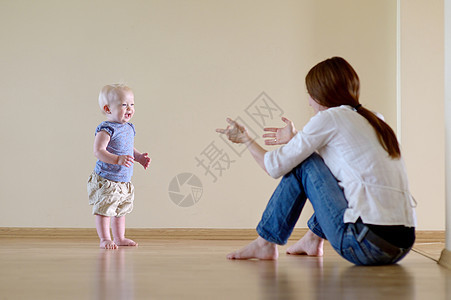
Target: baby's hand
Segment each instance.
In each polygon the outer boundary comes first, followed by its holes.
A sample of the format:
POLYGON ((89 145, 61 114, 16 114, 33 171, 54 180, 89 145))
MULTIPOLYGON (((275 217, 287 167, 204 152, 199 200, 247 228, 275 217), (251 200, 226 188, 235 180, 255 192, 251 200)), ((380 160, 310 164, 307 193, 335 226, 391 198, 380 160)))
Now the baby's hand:
POLYGON ((144 168, 145 169, 147 169, 149 166, 152 158, 148 157, 148 153, 144 153, 135 158, 135 160, 139 162, 144 168))
POLYGON ((119 157, 118 155, 118 160, 117 164, 120 165, 128 167, 132 166, 134 162, 134 160, 133 156, 129 155, 120 155, 119 157))

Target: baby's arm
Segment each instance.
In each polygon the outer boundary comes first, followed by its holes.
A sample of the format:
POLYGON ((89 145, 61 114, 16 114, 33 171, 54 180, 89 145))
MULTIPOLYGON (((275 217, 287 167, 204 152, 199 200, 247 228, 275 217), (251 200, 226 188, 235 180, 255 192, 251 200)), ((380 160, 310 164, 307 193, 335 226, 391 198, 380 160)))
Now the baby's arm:
POLYGON ((140 153, 135 147, 134 149, 134 156, 135 160, 141 164, 144 168, 145 169, 147 169, 150 164, 152 158, 148 157, 148 153, 140 153))
POLYGON ((122 155, 118 156, 107 151, 106 148, 110 140, 110 135, 106 132, 102 130, 97 133, 95 138, 94 145, 94 155, 101 161, 107 163, 121 165, 129 167, 134 163, 134 158, 129 155, 122 155))

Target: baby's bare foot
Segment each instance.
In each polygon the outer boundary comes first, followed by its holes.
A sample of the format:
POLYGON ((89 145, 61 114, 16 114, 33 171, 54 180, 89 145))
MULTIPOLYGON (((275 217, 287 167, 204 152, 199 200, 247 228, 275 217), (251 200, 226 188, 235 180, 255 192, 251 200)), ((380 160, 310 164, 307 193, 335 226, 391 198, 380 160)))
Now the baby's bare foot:
POLYGON ((243 248, 237 251, 231 253, 227 255, 227 259, 250 259, 254 258, 264 260, 276 260, 278 257, 278 252, 277 245, 269 242, 260 237, 258 238, 243 248))
POLYGON ((286 250, 286 254, 300 255, 319 256, 323 256, 324 239, 317 236, 312 232, 308 231, 305 236, 303 236, 300 240, 286 250))
POLYGON ((101 240, 100 243, 100 248, 105 249, 117 249, 118 247, 113 241, 109 240, 101 240))
POLYGON ((138 244, 132 240, 127 238, 123 238, 119 239, 114 239, 114 242, 119 246, 138 246, 138 244))

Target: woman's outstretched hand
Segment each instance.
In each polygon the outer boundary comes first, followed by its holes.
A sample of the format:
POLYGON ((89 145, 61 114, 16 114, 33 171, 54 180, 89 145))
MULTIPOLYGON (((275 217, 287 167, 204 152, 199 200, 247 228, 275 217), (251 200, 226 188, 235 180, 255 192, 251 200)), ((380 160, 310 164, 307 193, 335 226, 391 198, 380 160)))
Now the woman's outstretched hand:
POLYGON ((284 117, 282 117, 282 121, 286 123, 287 124, 285 127, 281 128, 276 128, 272 127, 264 128, 264 131, 269 132, 271 132, 263 135, 263 138, 268 138, 264 141, 266 145, 280 145, 288 143, 297 133, 297 131, 294 126, 294 123, 288 119, 284 117))
POLYGON ((235 121, 229 118, 226 118, 227 122, 231 125, 228 125, 226 129, 216 129, 216 132, 223 134, 225 134, 227 137, 231 142, 240 144, 243 143, 248 143, 252 141, 253 140, 249 137, 247 129, 242 125, 235 121))

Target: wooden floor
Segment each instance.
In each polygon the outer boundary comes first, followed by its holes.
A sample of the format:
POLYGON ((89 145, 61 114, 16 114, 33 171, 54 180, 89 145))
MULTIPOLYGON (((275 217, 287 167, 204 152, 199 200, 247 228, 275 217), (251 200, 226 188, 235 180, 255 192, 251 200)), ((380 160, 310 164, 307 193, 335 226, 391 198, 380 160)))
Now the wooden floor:
POLYGON ((435 262, 444 246, 442 242, 419 245, 399 265, 379 267, 356 267, 341 258, 326 244, 324 258, 284 255, 285 246, 279 248, 281 254, 278 261, 231 261, 224 259, 227 253, 244 245, 247 241, 207 240, 160 240, 140 239, 138 248, 121 247, 117 250, 102 250, 97 247, 97 239, 72 240, 68 239, 0 238, 0 299, 282 299, 428 299, 432 300, 451 299, 451 272, 435 262))

